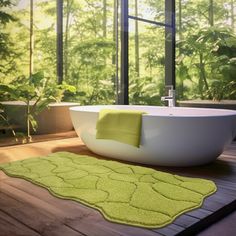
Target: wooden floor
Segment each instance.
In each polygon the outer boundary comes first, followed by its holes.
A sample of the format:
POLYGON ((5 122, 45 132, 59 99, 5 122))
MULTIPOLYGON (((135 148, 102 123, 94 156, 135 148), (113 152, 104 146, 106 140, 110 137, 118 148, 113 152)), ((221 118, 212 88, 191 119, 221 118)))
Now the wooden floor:
MULTIPOLYGON (((0 235, 8 236, 21 235, 27 236, 42 235, 56 235, 71 236, 75 235, 108 236, 117 236, 121 235, 128 236, 147 236, 170 235, 194 235, 202 229, 223 218, 228 214, 236 209, 236 143, 232 143, 218 160, 212 164, 200 167, 184 168, 155 168, 157 169, 179 174, 186 176, 191 176, 207 178, 213 180, 217 184, 218 190, 215 194, 207 198, 201 208, 187 213, 177 218, 172 224, 160 229, 147 229, 112 223, 104 219, 100 213, 95 210, 73 201, 60 199, 53 196, 45 189, 32 184, 22 179, 8 177, 4 173, 0 171, 0 235)), ((69 138, 71 139, 58 140, 31 144, 0 148, 0 163, 34 157, 60 151, 66 151, 97 156, 89 151, 78 138, 69 138)), ((227 232, 226 228, 223 232, 227 232)), ((215 235, 219 235, 216 231, 215 235)))
MULTIPOLYGON (((71 131, 63 132, 59 133, 49 134, 35 134, 31 135, 31 137, 34 143, 38 142, 42 142, 54 140, 72 138, 77 136, 76 132, 73 130, 71 131)), ((15 145, 19 145, 25 143, 26 141, 24 136, 15 138, 7 132, 8 133, 4 133, 5 131, 0 128, 0 147, 3 147, 15 145)))

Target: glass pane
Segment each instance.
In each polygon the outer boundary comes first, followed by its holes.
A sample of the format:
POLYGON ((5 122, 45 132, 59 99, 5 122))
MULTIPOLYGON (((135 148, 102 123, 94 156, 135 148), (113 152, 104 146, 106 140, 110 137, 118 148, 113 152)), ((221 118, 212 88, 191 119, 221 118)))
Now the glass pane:
POLYGON ((37 0, 39 1, 34 1, 34 51, 33 55, 34 63, 34 72, 43 71, 45 75, 50 78, 50 80, 55 82, 57 81, 56 74, 56 41, 57 43, 56 34, 56 0, 45 0, 41 1, 37 0))
POLYGON ((131 104, 161 105, 161 96, 163 96, 165 91, 164 84, 165 69, 164 64, 165 54, 165 29, 162 27, 157 27, 143 22, 139 22, 134 20, 129 20, 129 77, 130 81, 129 90, 129 99, 131 104))
MULTIPOLYGON (((50 88, 49 83, 56 83, 56 0, 41 0, 33 1, 32 9, 30 6, 30 0, 19 0, 15 1, 0 1, 1 12, 0 17, 0 82, 1 86, 0 93, 0 123, 1 131, 6 130, 0 133, 0 145, 4 145, 25 142, 27 130, 26 111, 26 103, 28 99, 35 100, 39 99, 39 103, 41 107, 37 106, 36 111, 30 106, 30 117, 31 125, 36 123, 36 114, 43 106, 43 100, 40 100, 39 97, 48 98, 44 89, 45 87, 50 88), (30 71, 34 74, 40 72, 40 80, 37 76, 37 82, 30 77, 30 71), (46 78, 48 79, 48 83, 45 83, 46 78), (30 29, 32 24, 32 32, 30 29), (30 47, 32 52, 30 55, 30 47)), ((30 134, 34 134, 33 129, 30 134)))
POLYGON ((29 14, 28 1, 19 1, 15 6, 10 3, 7 6, 1 5, 1 9, 6 15, 1 14, 0 34, 1 39, 0 62, 0 83, 7 83, 11 81, 16 77, 22 75, 28 75, 28 71, 29 59, 28 55, 29 43, 29 39, 28 35, 29 29, 29 14))
POLYGON ((165 19, 165 0, 158 0, 160 1, 154 0, 129 0, 129 15, 138 17, 143 18, 149 20, 160 22, 164 23, 165 19))
POLYGON ((229 100, 236 99, 236 83, 235 79, 236 67, 236 31, 235 20, 236 6, 233 1, 216 1, 202 0, 196 1, 191 0, 187 1, 180 1, 176 7, 177 13, 177 56, 176 60, 177 64, 176 72, 177 78, 177 87, 179 100, 212 100, 216 101, 225 99, 229 100))
POLYGON ((99 0, 95 1, 77 0, 72 1, 64 1, 64 75, 65 81, 75 86, 77 90, 77 94, 64 98, 67 100, 74 101, 78 101, 82 104, 111 104, 115 102, 115 49, 116 45, 115 40, 115 33, 114 26, 115 22, 114 13, 114 0, 99 0))
MULTIPOLYGON (((30 0, 19 0, 14 6, 12 2, 6 7, 2 8, 7 15, 4 22, 4 17, 2 17, 3 23, 0 27, 1 31, 1 37, 3 39, 1 46, 0 78, 1 82, 9 82, 19 76, 29 76, 29 66, 30 60, 29 56, 30 44, 30 0)), ((55 78, 56 74, 55 68, 56 58, 56 31, 55 27, 56 13, 56 0, 52 0, 50 1, 34 1, 33 12, 33 34, 32 38, 33 42, 32 44, 33 48, 33 72, 43 71, 51 77, 55 78)))

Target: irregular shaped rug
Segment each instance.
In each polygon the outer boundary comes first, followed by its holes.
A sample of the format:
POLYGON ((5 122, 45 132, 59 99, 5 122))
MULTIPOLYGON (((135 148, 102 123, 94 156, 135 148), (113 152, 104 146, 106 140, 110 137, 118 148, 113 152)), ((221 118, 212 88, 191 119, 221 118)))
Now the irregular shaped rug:
POLYGON ((58 152, 45 157, 23 160, 0 165, 0 169, 10 176, 23 178, 48 189, 52 194, 61 198, 74 200, 99 210, 105 218, 111 221, 116 222, 150 228, 155 228, 162 227, 170 223, 179 215, 187 211, 200 207, 205 197, 215 192, 216 188, 215 184, 211 181, 197 178, 189 178, 158 171, 149 168, 132 165, 124 164, 114 161, 103 160, 88 156, 75 154, 66 152, 58 152))

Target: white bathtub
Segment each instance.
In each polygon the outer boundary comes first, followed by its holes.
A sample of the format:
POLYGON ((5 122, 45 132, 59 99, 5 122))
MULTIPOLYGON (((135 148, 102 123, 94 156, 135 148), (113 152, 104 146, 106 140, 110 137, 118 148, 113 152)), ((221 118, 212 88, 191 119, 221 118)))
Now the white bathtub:
POLYGON ((136 106, 110 105, 108 106, 83 106, 70 108, 70 112, 73 124, 76 131, 88 148, 95 153, 105 156, 117 159, 153 165, 176 166, 189 166, 205 164, 215 160, 223 151, 226 145, 231 142, 236 133, 236 111, 228 110, 173 107, 175 108, 164 107, 144 106, 136 106), (149 113, 143 115, 142 122, 141 144, 139 149, 130 145, 110 140, 96 139, 96 123, 100 109, 104 108, 117 109, 141 110, 149 113))

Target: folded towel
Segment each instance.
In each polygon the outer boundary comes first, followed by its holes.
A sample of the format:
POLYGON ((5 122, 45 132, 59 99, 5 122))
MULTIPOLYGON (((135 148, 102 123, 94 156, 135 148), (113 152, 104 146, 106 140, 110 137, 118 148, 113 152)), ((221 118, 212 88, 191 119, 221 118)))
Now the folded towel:
POLYGON ((96 127, 97 131, 96 136, 97 139, 109 139, 132 145, 136 147, 139 147, 140 143, 141 131, 142 120, 142 116, 145 112, 141 111, 121 110, 104 109, 100 111, 99 116, 96 127))

